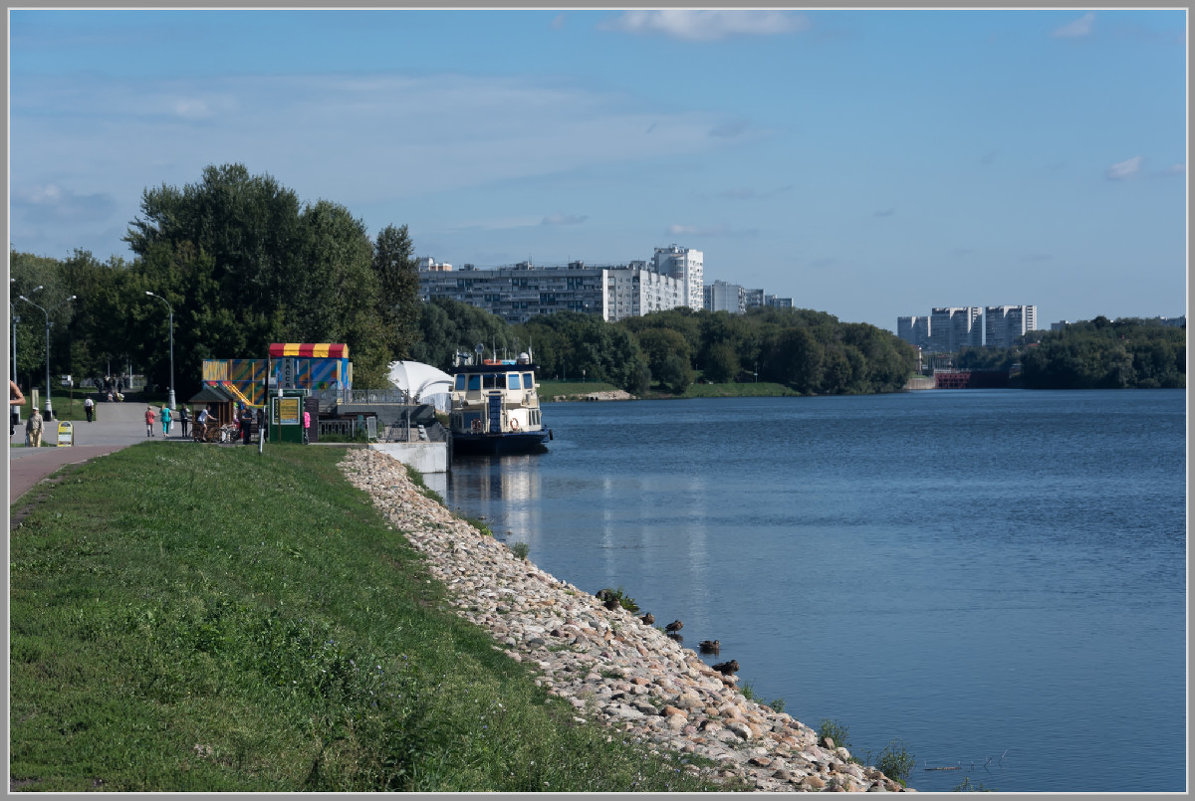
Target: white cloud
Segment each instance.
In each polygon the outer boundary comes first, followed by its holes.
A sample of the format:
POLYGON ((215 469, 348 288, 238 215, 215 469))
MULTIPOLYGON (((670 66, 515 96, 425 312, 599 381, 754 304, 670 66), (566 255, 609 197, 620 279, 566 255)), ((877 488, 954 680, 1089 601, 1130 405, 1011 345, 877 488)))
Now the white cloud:
POLYGON ((197 181, 204 165, 243 162, 252 173, 268 173, 306 199, 333 198, 350 206, 590 168, 709 153, 729 141, 709 134, 725 122, 719 115, 695 111, 669 113, 625 94, 596 92, 556 81, 443 74, 417 77, 354 74, 314 76, 246 76, 181 80, 110 80, 99 76, 27 79, 12 88, 10 120, 13 186, 60 182, 67 175, 75 186, 100 186, 134 209, 144 187, 197 181), (110 164, 127 166, 114 186, 110 164))
POLYGON ((588 220, 588 215, 570 215, 554 214, 543 218, 541 225, 549 226, 572 225, 578 225, 583 223, 588 220))
POLYGON ((778 11, 723 11, 669 9, 665 10, 639 10, 626 12, 604 26, 607 30, 616 30, 637 34, 659 34, 687 41, 713 41, 739 35, 766 36, 794 33, 809 29, 810 23, 805 15, 778 11))
POLYGON ((115 200, 108 194, 81 194, 52 183, 31 185, 14 189, 12 199, 13 217, 33 223, 45 223, 50 221, 76 223, 88 223, 106 220, 116 208, 115 200))
POLYGON ((1050 35, 1054 38, 1080 38, 1088 36, 1092 34, 1094 26, 1094 12, 1088 12, 1081 17, 1054 30, 1050 35))
POLYGON ((1106 171, 1106 179, 1116 181, 1127 180, 1137 175, 1140 171, 1143 161, 1143 157, 1139 156, 1135 156, 1125 161, 1111 165, 1106 171))
POLYGON ((736 230, 725 224, 720 224, 709 226, 698 226, 678 224, 668 225, 667 231, 668 235, 674 237, 749 237, 754 236, 758 233, 755 229, 736 230))

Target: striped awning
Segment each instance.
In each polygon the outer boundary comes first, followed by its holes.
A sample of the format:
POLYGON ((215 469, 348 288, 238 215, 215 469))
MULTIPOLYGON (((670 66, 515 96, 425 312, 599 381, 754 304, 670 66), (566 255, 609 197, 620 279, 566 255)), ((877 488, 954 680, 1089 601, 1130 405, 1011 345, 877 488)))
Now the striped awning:
POLYGON ((274 358, 286 357, 329 358, 349 358, 349 350, 347 344, 335 343, 271 343, 269 347, 269 357, 274 358))

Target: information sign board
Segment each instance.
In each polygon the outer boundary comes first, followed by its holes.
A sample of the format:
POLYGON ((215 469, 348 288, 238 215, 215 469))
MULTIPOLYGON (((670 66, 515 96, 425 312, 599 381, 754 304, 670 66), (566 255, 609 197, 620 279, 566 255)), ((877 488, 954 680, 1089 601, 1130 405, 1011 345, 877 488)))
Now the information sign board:
POLYGON ((69 421, 59 421, 57 431, 57 446, 73 446, 73 424, 69 421))

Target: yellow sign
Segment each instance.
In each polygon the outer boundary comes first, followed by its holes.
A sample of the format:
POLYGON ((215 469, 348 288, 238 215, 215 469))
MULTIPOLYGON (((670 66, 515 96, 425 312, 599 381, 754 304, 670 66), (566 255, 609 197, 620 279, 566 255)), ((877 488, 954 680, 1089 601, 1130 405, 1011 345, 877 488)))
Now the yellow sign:
POLYGON ((57 439, 57 446, 73 446, 73 424, 69 421, 60 421, 58 424, 57 439))
POLYGON ((300 403, 301 399, 297 397, 285 397, 278 399, 278 409, 279 423, 282 425, 298 425, 300 421, 300 403))

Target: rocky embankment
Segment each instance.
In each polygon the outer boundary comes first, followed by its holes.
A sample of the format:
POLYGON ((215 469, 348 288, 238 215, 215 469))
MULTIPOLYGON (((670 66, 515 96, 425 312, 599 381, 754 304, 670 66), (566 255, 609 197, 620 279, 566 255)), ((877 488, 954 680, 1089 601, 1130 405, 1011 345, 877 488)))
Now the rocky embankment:
POLYGON ((876 769, 852 762, 846 749, 817 741, 816 732, 790 716, 746 698, 737 688, 734 676, 724 676, 705 664, 696 654, 622 608, 609 609, 593 595, 556 578, 449 512, 443 505, 421 494, 401 463, 375 450, 350 449, 341 467, 351 483, 370 494, 395 528, 426 556, 430 572, 445 584, 459 614, 493 633, 497 645, 516 660, 533 663, 546 690, 567 700, 581 715, 647 741, 652 748, 669 748, 714 760, 716 777, 743 780, 748 788, 763 791, 835 790, 842 791, 899 791, 905 789, 876 769))
POLYGON ((558 402, 593 401, 612 401, 637 400, 635 396, 623 390, 613 390, 574 394, 562 394, 544 398, 545 401, 558 402))

